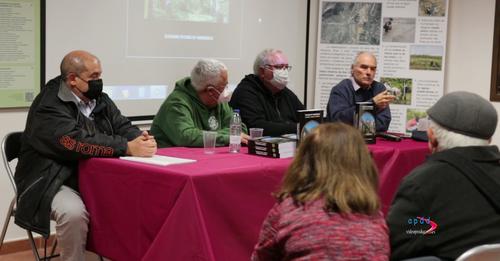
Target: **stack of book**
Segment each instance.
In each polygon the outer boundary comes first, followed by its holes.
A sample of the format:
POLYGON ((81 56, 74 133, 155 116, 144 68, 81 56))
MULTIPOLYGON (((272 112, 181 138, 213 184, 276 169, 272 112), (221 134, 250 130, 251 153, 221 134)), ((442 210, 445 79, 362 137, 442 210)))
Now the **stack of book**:
POLYGON ((282 137, 260 137, 262 138, 252 139, 248 141, 248 153, 251 154, 264 156, 276 158, 284 158, 293 157, 295 153, 296 144, 296 140, 282 137))

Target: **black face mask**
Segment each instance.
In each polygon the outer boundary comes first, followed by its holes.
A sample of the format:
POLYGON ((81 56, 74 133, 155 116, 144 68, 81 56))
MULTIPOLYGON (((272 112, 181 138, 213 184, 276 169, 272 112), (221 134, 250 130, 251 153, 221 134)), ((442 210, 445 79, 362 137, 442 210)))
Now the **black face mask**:
POLYGON ((82 94, 90 100, 95 99, 100 96, 101 92, 102 94, 103 84, 102 79, 99 79, 95 80, 90 80, 86 83, 88 83, 88 91, 82 94))

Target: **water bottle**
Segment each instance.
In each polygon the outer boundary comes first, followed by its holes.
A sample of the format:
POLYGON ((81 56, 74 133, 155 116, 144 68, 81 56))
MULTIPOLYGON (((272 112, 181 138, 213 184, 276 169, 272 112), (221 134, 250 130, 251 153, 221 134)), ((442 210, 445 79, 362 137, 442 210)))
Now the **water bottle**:
POLYGON ((239 114, 239 110, 238 109, 234 109, 233 114, 230 121, 229 146, 229 152, 232 153, 239 153, 241 144, 241 118, 239 114))

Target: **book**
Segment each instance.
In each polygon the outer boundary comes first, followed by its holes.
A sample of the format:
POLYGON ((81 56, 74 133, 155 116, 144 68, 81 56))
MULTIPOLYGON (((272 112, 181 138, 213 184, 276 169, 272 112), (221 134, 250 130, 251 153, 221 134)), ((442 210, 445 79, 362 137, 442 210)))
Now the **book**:
POLYGON ((311 109, 307 110, 298 110, 297 113, 298 122, 297 125, 297 138, 299 141, 302 139, 316 127, 321 123, 323 122, 323 118, 324 110, 318 109, 311 109))
POLYGON ((281 153, 277 152, 273 152, 257 150, 253 150, 249 149, 249 154, 257 155, 261 156, 265 156, 275 158, 286 158, 293 157, 295 153, 293 151, 291 152, 281 153))
POLYGON ((357 102, 356 107, 354 119, 354 126, 360 130, 362 135, 364 139, 366 144, 372 144, 376 143, 375 110, 374 106, 372 102, 357 102))
POLYGON ((292 157, 294 155, 296 146, 296 140, 280 137, 262 137, 248 141, 248 150, 249 154, 260 155, 278 158, 292 157))
POLYGON ((151 157, 144 157, 128 156, 124 156, 120 157, 121 160, 125 160, 138 162, 156 165, 165 166, 174 164, 178 164, 191 163, 196 162, 196 160, 192 159, 179 158, 166 156, 158 155, 154 155, 151 157))

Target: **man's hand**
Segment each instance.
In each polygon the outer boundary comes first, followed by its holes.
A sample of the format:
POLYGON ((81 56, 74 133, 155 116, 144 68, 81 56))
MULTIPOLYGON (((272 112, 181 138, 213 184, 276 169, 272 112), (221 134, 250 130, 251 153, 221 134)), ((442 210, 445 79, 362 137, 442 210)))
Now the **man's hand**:
POLYGON ((378 109, 385 109, 389 104, 391 102, 395 99, 395 96, 389 93, 390 92, 386 90, 382 92, 373 97, 373 101, 378 109))
POLYGON ((143 131, 142 134, 133 140, 128 142, 127 151, 127 155, 145 157, 150 157, 156 154, 157 149, 157 145, 155 140, 153 136, 149 135, 147 131, 143 131))
POLYGON ((244 144, 248 144, 248 139, 250 139, 250 136, 242 132, 241 135, 241 142, 244 144))

